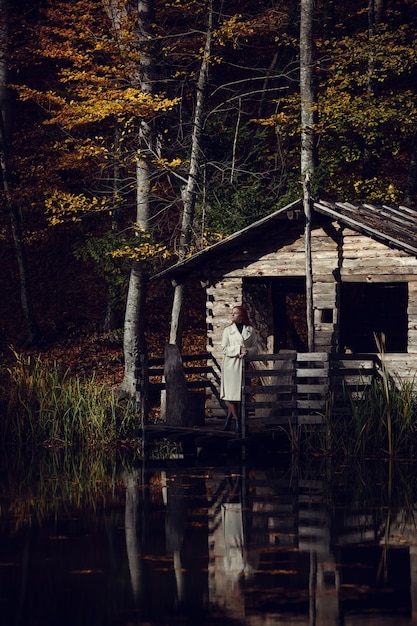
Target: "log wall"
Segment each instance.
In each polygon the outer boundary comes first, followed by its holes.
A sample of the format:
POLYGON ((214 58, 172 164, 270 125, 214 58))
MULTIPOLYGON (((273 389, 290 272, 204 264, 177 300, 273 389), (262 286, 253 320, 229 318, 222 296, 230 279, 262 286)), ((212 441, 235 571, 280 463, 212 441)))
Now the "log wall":
MULTIPOLYGON (((315 350, 322 352, 335 352, 339 349, 340 299, 340 287, 342 282, 408 282, 409 293, 408 312, 408 354, 387 354, 387 362, 393 374, 406 379, 413 378, 417 370, 415 359, 417 352, 417 258, 389 247, 355 231, 341 227, 336 223, 313 227, 311 244, 312 250, 315 350)), ((213 355, 212 363, 217 379, 220 375, 222 357, 220 344, 223 328, 230 323, 232 306, 242 304, 242 286, 245 279, 277 277, 304 277, 305 273, 304 234, 298 223, 283 227, 281 232, 275 228, 250 242, 227 257, 221 258, 208 270, 209 284, 207 288, 207 350, 213 355)), ((212 397, 211 408, 213 413, 221 412, 218 398, 212 397)))

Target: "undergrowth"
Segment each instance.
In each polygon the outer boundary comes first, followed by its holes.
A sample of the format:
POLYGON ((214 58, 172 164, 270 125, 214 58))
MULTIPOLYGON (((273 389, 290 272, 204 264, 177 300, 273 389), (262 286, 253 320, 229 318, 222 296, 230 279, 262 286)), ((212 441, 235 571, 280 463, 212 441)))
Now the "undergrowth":
POLYGON ((62 370, 58 363, 46 364, 38 357, 20 355, 14 352, 14 364, 2 370, 0 396, 2 418, 0 424, 0 442, 14 444, 75 445, 87 446, 96 445, 106 445, 126 438, 140 426, 140 416, 134 403, 127 401, 119 401, 114 392, 107 384, 96 382, 94 375, 89 378, 83 376, 70 374, 70 370, 62 370))

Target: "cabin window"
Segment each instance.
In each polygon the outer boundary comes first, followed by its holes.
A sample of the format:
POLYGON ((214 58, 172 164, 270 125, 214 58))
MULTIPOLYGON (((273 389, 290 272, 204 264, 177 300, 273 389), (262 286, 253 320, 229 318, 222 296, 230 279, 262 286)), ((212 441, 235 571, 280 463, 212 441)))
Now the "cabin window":
POLYGON ((321 322, 324 323, 333 323, 333 309, 322 309, 321 312, 321 322))
POLYGON ((408 288, 407 283, 342 283, 341 288, 340 333, 340 351, 358 353, 378 352, 374 334, 378 336, 385 335, 385 352, 407 352, 407 342, 408 320, 407 316, 408 294, 408 288))

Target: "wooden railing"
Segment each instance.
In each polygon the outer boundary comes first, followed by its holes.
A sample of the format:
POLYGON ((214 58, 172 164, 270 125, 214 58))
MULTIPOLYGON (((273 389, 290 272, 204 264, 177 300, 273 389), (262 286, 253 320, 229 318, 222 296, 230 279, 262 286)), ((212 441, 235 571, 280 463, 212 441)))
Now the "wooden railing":
MULTIPOLYGON (((201 353, 197 354, 181 355, 184 373, 186 377, 187 387, 190 389, 202 389, 213 386, 213 382, 207 378, 207 374, 213 375, 214 371, 212 366, 206 364, 202 365, 194 363, 199 362, 205 362, 213 356, 209 353, 201 353)), ((164 373, 164 357, 157 357, 148 359, 148 371, 150 388, 159 391, 165 389, 165 383, 163 379, 164 373)))
POLYGON ((370 354, 362 355, 343 355, 323 353, 298 353, 294 351, 282 351, 276 354, 265 354, 245 357, 242 382, 242 432, 246 430, 248 417, 252 423, 260 422, 266 427, 279 424, 287 425, 320 424, 328 412, 341 414, 347 410, 347 396, 358 398, 376 375, 381 375, 381 363, 377 355, 370 354))
POLYGON ((245 427, 248 419, 260 421, 266 426, 280 424, 320 423, 325 410, 329 389, 329 355, 325 353, 298 353, 294 351, 287 351, 274 354, 267 354, 245 357, 242 387, 242 431, 245 427))
MULTIPOLYGON (((321 424, 326 414, 341 415, 347 411, 348 406, 347 397, 359 397, 375 376, 381 375, 382 365, 376 354, 329 354, 324 352, 310 353, 298 353, 294 351, 281 351, 275 354, 260 354, 244 357, 242 381, 242 432, 245 433, 248 417, 252 424, 259 423, 265 427, 279 425, 321 424)), ((181 356, 187 386, 189 390, 211 391, 219 403, 219 376, 212 364, 208 364, 213 357, 211 352, 181 356)), ((150 395, 157 404, 160 392, 165 389, 164 374, 164 357, 149 359, 149 379, 150 395)))

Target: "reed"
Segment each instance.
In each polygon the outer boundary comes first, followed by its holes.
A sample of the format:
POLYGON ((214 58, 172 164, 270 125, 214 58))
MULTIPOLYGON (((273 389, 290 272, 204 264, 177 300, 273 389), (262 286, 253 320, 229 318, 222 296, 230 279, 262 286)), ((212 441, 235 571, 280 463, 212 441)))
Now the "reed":
POLYGON ((75 446, 107 445, 126 438, 139 426, 140 418, 133 402, 118 401, 113 390, 103 383, 98 383, 94 377, 71 376, 69 370, 62 370, 57 363, 46 364, 38 357, 24 356, 14 352, 14 364, 3 373, 0 395, 3 417, 0 427, 0 435, 2 443, 23 444, 34 444, 75 446))
POLYGON ((380 353, 381 368, 378 375, 370 382, 359 381, 357 388, 354 392, 345 391, 343 404, 345 409, 336 413, 331 402, 329 402, 328 409, 323 417, 324 426, 310 443, 310 447, 321 453, 339 456, 359 457, 417 458, 417 391, 414 381, 402 381, 391 376, 386 366, 384 356, 384 343, 383 337, 377 343, 380 353))

